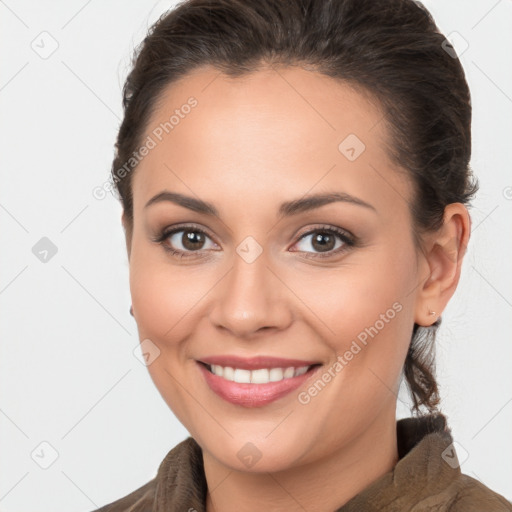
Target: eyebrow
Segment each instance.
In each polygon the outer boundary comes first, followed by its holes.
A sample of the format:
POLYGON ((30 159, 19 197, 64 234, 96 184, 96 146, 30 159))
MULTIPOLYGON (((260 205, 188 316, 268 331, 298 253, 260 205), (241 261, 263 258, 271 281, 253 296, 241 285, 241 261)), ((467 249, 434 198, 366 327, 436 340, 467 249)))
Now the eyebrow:
MULTIPOLYGON (((318 208, 322 206, 336 202, 343 202, 352 204, 376 211, 375 207, 368 203, 358 198, 343 192, 333 192, 333 193, 309 195, 298 199, 282 203, 279 208, 279 216, 287 217, 318 208)), ((193 197, 165 190, 152 197, 143 208, 147 208, 151 205, 163 202, 170 202, 199 213, 221 218, 216 207, 210 203, 193 197)))

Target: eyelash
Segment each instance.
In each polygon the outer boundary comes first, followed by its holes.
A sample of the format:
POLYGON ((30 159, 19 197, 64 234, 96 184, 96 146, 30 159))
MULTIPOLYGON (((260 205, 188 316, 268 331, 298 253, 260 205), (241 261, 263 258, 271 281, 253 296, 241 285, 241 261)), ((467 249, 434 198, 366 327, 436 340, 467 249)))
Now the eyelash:
MULTIPOLYGON (((309 255, 304 257, 316 259, 330 258, 346 251, 350 248, 356 246, 356 238, 344 230, 330 226, 318 226, 302 234, 294 245, 307 236, 317 233, 324 233, 337 235, 344 244, 336 250, 324 253, 311 253, 303 251, 291 251, 294 252, 303 252, 309 255)), ((182 231, 187 232, 201 233, 211 239, 207 232, 200 228, 194 225, 182 225, 169 230, 165 229, 153 239, 153 242, 158 243, 168 252, 173 256, 183 258, 196 257, 203 257, 198 255, 199 251, 184 251, 173 249, 166 243, 169 237, 182 231)))

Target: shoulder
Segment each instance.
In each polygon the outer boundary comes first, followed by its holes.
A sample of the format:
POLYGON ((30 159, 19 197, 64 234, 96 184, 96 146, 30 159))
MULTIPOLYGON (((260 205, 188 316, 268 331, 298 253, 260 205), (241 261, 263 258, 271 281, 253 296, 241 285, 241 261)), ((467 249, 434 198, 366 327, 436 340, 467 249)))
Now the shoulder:
POLYGON ((479 481, 465 474, 460 474, 459 478, 451 484, 453 496, 450 500, 450 507, 447 509, 451 512, 469 512, 473 511, 500 512, 512 512, 512 503, 483 484, 479 481))
POLYGON ((155 504, 164 500, 166 505, 169 498, 166 494, 169 488, 175 487, 175 483, 182 483, 185 485, 190 482, 191 469, 201 462, 200 449, 196 442, 190 436, 170 450, 160 464, 156 476, 151 480, 131 493, 92 512, 147 512, 154 509, 155 504))
POLYGON ((145 512, 152 509, 152 506, 154 502, 156 486, 156 478, 155 478, 124 497, 93 511, 94 512, 145 512))

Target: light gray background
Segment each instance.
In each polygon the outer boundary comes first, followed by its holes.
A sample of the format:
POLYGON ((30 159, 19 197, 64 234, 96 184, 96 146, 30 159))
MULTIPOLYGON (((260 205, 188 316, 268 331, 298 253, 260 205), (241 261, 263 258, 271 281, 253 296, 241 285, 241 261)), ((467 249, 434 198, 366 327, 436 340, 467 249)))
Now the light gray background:
MULTIPOLYGON (((175 2, 74 0, 47 1, 0 1, 0 135, 1 147, 0 228, 1 244, 0 311, 2 324, 0 370, 0 511, 87 511, 124 496, 152 478, 167 452, 188 435, 164 403, 148 374, 133 352, 139 345, 135 322, 129 314, 128 266, 120 220, 121 206, 110 193, 103 201, 93 198, 92 189, 108 180, 115 136, 121 117, 121 88, 128 69, 133 47, 142 40, 150 23, 175 2), (54 242, 59 252, 43 264, 31 250, 43 236, 54 242), (40 444, 47 441, 59 456, 46 470, 39 466, 52 462, 52 448, 40 444), (52 49, 52 37, 59 46, 53 54, 44 59, 39 54, 52 49)), ((446 36, 456 30, 470 45, 461 55, 472 93, 474 111, 472 163, 482 187, 472 210, 473 234, 458 291, 445 313, 438 343, 438 374, 442 395, 442 411, 448 416, 462 461, 462 470, 512 500, 512 301, 511 244, 512 177, 511 172, 512 69, 510 64, 512 8, 511 0, 430 0, 425 3, 446 36)), ((399 417, 408 415, 406 407, 399 401, 399 417)), ((460 39, 454 44, 462 53, 464 40, 460 39)))

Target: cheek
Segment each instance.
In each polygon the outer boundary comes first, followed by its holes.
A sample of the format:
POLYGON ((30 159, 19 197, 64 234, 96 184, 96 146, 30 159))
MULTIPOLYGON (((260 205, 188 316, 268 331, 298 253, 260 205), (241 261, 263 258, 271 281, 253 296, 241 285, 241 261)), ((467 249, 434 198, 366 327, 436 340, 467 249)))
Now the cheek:
POLYGON ((202 276, 189 269, 181 269, 170 261, 171 256, 167 256, 161 248, 148 247, 134 240, 133 249, 130 261, 130 288, 133 306, 141 338, 154 338, 162 343, 172 339, 180 339, 180 333, 184 333, 192 315, 194 309, 208 290, 208 279, 203 272, 202 276))
POLYGON ((147 367, 150 376, 163 399, 182 423, 189 426, 190 406, 190 399, 183 390, 183 383, 187 381, 187 372, 189 365, 186 340, 194 327, 194 307, 205 293, 202 289, 201 280, 193 280, 194 286, 191 286, 190 275, 166 261, 166 256, 159 254, 159 250, 145 248, 142 244, 133 243, 130 261, 130 289, 140 342, 149 339, 158 348, 157 356, 147 367))
POLYGON ((315 280, 304 280, 298 295, 308 297, 308 303, 314 305, 316 331, 320 331, 332 350, 334 358, 342 357, 344 381, 350 380, 355 386, 358 381, 361 392, 365 389, 375 392, 373 385, 383 387, 379 377, 385 384, 384 388, 396 389, 399 383, 401 370, 410 341, 414 320, 414 289, 416 285, 414 246, 405 244, 400 251, 390 245, 383 245, 352 265, 338 270, 326 278, 315 280))
POLYGON ((414 289, 416 285, 416 275, 414 254, 411 248, 405 246, 403 251, 397 251, 390 247, 383 246, 377 250, 368 252, 361 258, 355 258, 353 263, 348 260, 337 269, 322 271, 313 275, 302 274, 299 280, 290 274, 288 279, 294 279, 294 288, 299 296, 307 298, 307 303, 316 315, 318 325, 325 325, 321 332, 330 338, 338 339, 341 334, 343 339, 356 337, 359 333, 376 324, 379 331, 392 324, 402 324, 404 319, 411 320, 410 307, 414 300, 414 289))

